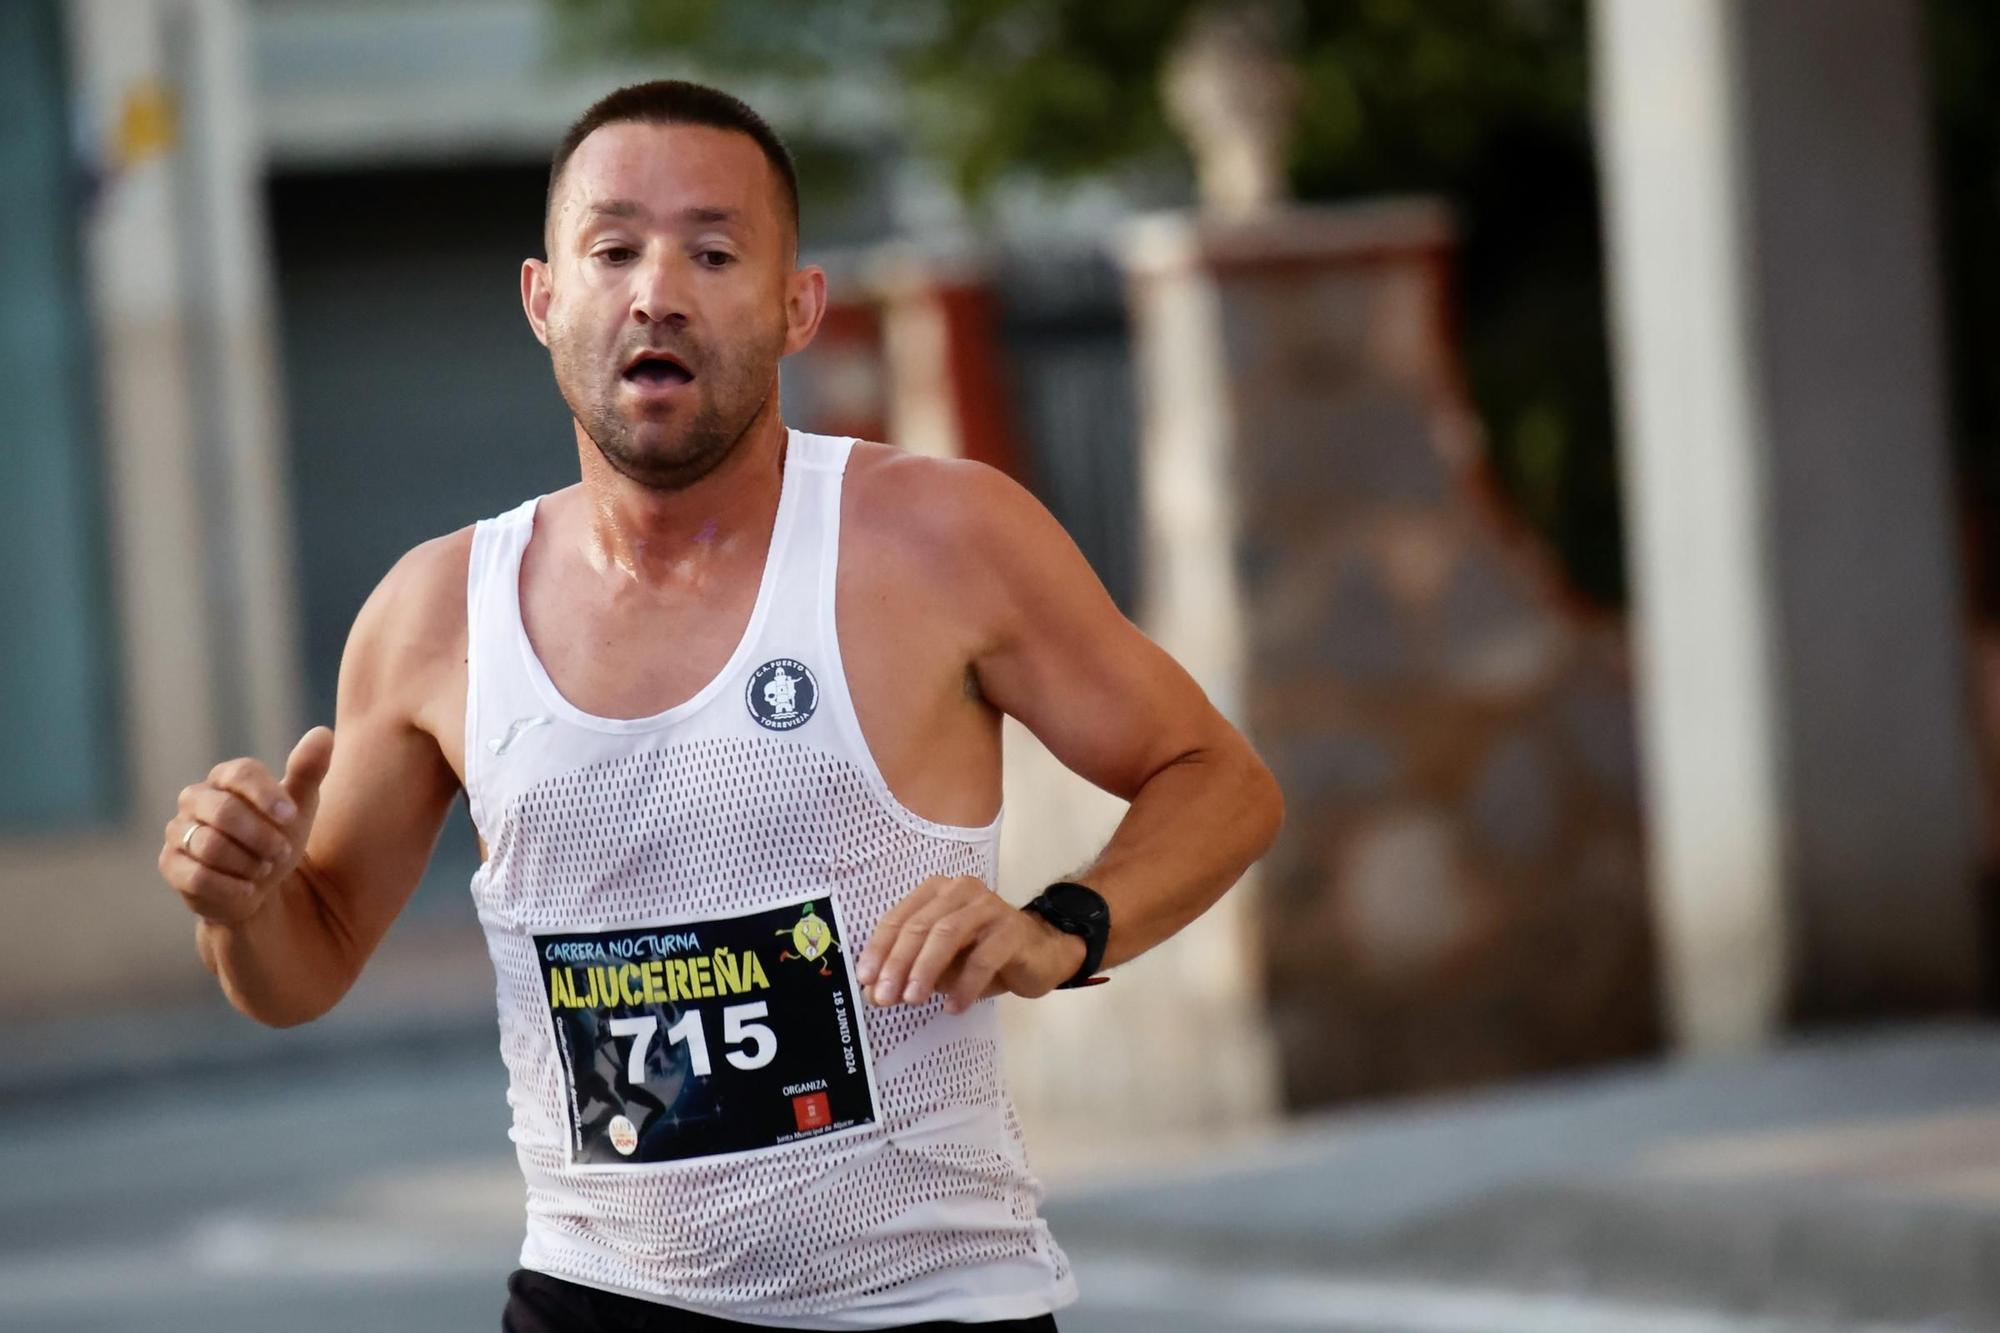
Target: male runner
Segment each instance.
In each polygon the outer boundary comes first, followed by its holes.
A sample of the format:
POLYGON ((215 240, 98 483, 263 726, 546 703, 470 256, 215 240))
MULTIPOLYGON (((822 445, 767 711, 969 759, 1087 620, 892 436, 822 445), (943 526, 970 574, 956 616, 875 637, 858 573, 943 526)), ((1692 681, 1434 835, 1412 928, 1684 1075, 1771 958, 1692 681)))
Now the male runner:
POLYGON ((778 362, 811 342, 826 303, 823 271, 797 265, 797 187, 790 157, 764 121, 734 98, 699 85, 661 81, 612 93, 571 127, 552 163, 544 259, 523 263, 522 301, 573 415, 581 483, 410 551, 358 614, 341 666, 335 729, 313 728, 276 777, 254 758, 225 762, 181 794, 159 867, 196 915, 199 954, 239 1010, 273 1026, 310 1021, 337 1003, 416 886, 456 792, 465 790, 484 856, 471 887, 493 959, 529 1228, 503 1325, 509 1330, 898 1327, 964 1324, 1046 1329, 1075 1286, 1044 1222, 998 1067, 993 995, 1040 996, 1157 945, 1212 904, 1274 837, 1281 803, 1269 773, 1182 670, 1120 615, 1061 528, 1021 489, 991 469, 786 429, 779 412, 778 362), (1132 804, 1097 861, 1020 911, 994 894, 1002 713, 1019 718, 1069 767, 1132 804))

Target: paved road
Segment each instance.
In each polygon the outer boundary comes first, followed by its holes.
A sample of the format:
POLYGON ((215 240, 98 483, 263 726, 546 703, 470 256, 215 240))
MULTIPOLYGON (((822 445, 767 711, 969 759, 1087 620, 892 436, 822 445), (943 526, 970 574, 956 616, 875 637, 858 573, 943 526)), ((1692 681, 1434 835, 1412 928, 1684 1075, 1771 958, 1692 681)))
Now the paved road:
MULTIPOLYGON (((501 1292, 520 1240, 520 1183, 506 1136, 504 1078, 490 1040, 469 1039, 365 1057, 352 1053, 124 1086, 72 1084, 50 1104, 16 1096, 0 1115, 0 1328, 18 1333, 94 1333, 140 1329, 155 1333, 316 1333, 355 1329, 487 1333, 496 1328, 501 1292)), ((1077 1333, 1158 1332, 1161 1299, 1143 1271, 1123 1274, 1124 1300, 1096 1316, 1064 1320, 1077 1333)), ((1300 1328, 1296 1319, 1252 1320, 1172 1327, 1300 1328)))
MULTIPOLYGON (((1867 1041, 1732 1067, 1652 1071, 1309 1124, 1282 1144, 1178 1176, 1053 1196, 1051 1221, 1076 1260, 1086 1299, 1061 1320, 1067 1333, 1341 1330, 1350 1333, 1713 1333, 2000 1328, 2000 1033, 1972 1030, 1867 1041)), ((258 1045, 259 1055, 156 1078, 91 1077, 87 1060, 0 1089, 0 1330, 39 1333, 142 1329, 155 1333, 492 1330, 519 1236, 520 1190, 505 1132, 504 1078, 489 1033, 362 1046, 258 1045)))
POLYGON ((135 1086, 71 1086, 50 1104, 15 1101, 0 1121, 0 1329, 68 1331, 126 1329, 223 1333, 283 1327, 298 1333, 337 1328, 489 1330, 497 1326, 495 1297, 518 1239, 519 1188, 509 1180, 503 1078, 490 1046, 472 1051, 416 1047, 383 1057, 300 1066, 296 1062, 135 1086))

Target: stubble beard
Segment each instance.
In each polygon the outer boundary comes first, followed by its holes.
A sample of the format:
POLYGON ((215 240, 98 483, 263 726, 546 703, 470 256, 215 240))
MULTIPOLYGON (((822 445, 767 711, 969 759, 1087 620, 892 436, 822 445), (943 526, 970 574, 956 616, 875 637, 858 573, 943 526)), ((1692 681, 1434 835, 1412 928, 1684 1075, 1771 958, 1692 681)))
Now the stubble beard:
POLYGON ((616 364, 592 366, 572 350, 576 344, 568 337, 552 338, 552 356, 559 388, 576 421, 610 467, 629 480, 652 491, 681 491, 705 478, 733 454, 768 401, 775 379, 778 346, 753 345, 736 349, 720 349, 698 359, 701 390, 696 408, 677 408, 667 417, 635 420, 621 411, 618 402, 624 353, 616 364), (654 437, 642 443, 642 434, 654 437))

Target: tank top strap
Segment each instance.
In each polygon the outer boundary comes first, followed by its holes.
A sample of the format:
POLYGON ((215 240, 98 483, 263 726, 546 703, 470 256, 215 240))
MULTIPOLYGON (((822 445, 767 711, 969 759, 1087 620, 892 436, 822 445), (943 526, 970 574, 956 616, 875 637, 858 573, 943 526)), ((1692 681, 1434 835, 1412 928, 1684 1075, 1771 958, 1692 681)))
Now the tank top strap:
POLYGON ((748 673, 727 702, 718 701, 729 727, 749 736, 780 734, 836 751, 842 749, 844 731, 813 720, 821 690, 837 689, 838 653, 828 637, 832 619, 824 614, 824 599, 832 592, 832 567, 837 558, 839 489, 852 440, 793 431, 785 465, 787 498, 772 536, 767 576, 768 598, 741 666, 748 673))
POLYGON ((509 732, 518 725, 534 726, 534 692, 518 645, 518 581, 522 552, 530 536, 539 496, 475 525, 467 581, 467 684, 464 763, 469 810, 479 835, 490 843, 492 826, 487 765, 497 744, 503 750, 511 743, 509 732))
POLYGON ((831 586, 823 581, 837 555, 840 494, 845 466, 854 440, 793 431, 786 465, 790 485, 797 493, 785 516, 787 530, 774 534, 772 549, 780 564, 776 574, 773 612, 787 618, 804 617, 800 630, 817 623, 822 591, 831 586))

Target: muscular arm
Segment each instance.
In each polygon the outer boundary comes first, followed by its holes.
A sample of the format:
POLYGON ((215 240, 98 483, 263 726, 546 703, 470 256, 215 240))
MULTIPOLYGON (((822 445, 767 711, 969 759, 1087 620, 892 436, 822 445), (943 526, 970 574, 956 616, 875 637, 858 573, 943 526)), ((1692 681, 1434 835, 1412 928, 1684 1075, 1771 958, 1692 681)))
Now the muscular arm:
POLYGON ((323 1015, 344 995, 420 881, 459 783, 426 719, 463 702, 465 533, 421 546, 400 561, 366 602, 353 626, 340 669, 332 758, 318 796, 302 854, 269 885, 245 885, 249 915, 203 914, 196 930, 199 952, 234 1006, 259 1021, 283 1027, 323 1015))
POLYGON ((1066 767, 1131 804, 1105 849, 1075 876, 1107 899, 1112 925, 1104 966, 1125 962, 1175 934, 1213 904, 1269 846, 1281 821, 1282 799, 1269 770, 1181 666, 1120 614, 1070 538, 1039 504, 1006 478, 987 471, 977 482, 979 519, 967 529, 982 562, 994 575, 982 596, 991 636, 973 666, 988 701, 1026 725, 1066 767))
MULTIPOLYGON (((951 583, 951 600, 970 628, 970 667, 986 701, 1025 724, 1066 767, 1131 803, 1107 847, 1075 877, 1107 899, 1112 924, 1104 965, 1125 962, 1173 935, 1213 904, 1271 844, 1282 816, 1282 801, 1270 772, 1181 667, 1120 614, 1071 540, 1038 502, 1001 474, 974 464, 911 460, 925 471, 903 506, 935 535, 924 566, 951 583)), ((887 914, 857 969, 879 1003, 926 999, 935 985, 958 1006, 1001 988, 1032 995, 1064 980, 1082 958, 1081 944, 1030 917, 1031 926, 995 916, 988 895, 930 887, 887 914)))

